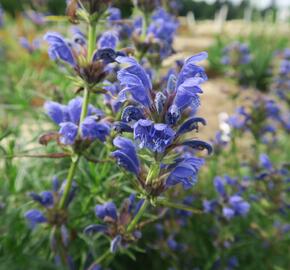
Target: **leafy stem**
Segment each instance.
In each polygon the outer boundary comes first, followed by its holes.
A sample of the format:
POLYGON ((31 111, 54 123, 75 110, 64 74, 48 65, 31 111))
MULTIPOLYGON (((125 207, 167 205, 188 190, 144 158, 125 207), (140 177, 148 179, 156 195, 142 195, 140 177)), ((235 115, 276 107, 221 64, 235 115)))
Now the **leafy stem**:
POLYGON ((127 232, 129 232, 129 233, 133 231, 136 226, 138 222, 144 214, 146 210, 149 205, 149 201, 146 199, 145 199, 140 209, 131 222, 128 226, 127 228, 127 232))
POLYGON ((73 158, 71 164, 70 168, 68 172, 68 175, 66 179, 66 183, 64 189, 63 195, 62 195, 59 206, 61 210, 62 209, 65 208, 66 203, 71 187, 74 175, 79 161, 80 157, 78 154, 77 156, 73 158))
POLYGON ((171 208, 174 208, 187 211, 192 213, 195 214, 203 214, 203 211, 196 209, 194 209, 188 206, 183 204, 179 204, 177 203, 171 202, 163 198, 158 198, 157 200, 157 204, 171 208))

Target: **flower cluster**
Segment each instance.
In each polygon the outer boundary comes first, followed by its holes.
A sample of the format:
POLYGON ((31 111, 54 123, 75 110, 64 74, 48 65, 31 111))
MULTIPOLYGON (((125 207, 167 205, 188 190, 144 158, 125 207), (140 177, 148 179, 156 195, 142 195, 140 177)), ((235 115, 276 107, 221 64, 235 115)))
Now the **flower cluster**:
POLYGON ((29 193, 30 197, 41 206, 44 208, 44 212, 36 209, 32 209, 26 212, 25 216, 29 223, 33 229, 37 224, 46 223, 57 226, 61 226, 65 237, 67 234, 66 224, 67 220, 67 208, 73 199, 75 195, 76 190, 77 186, 74 182, 70 191, 68 198, 65 203, 66 209, 58 209, 58 205, 64 192, 65 180, 61 186, 57 178, 53 178, 52 183, 52 191, 44 191, 39 194, 33 192, 29 193))
POLYGON ((290 48, 286 48, 284 51, 280 52, 276 55, 275 62, 277 62, 277 64, 274 63, 273 72, 274 79, 273 80, 273 86, 272 86, 274 90, 277 94, 280 99, 288 104, 289 107, 290 103, 290 48))
POLYGON ((136 198, 133 193, 129 198, 125 199, 120 209, 119 214, 116 205, 112 202, 108 202, 104 204, 100 205, 96 205, 95 209, 95 213, 98 219, 100 219, 104 224, 95 224, 87 226, 84 231, 87 234, 103 233, 112 239, 111 244, 111 252, 114 253, 121 247, 125 247, 129 244, 137 240, 141 237, 141 232, 135 229, 133 233, 127 231, 127 227, 138 212, 140 208, 144 202, 144 200, 140 200, 139 202, 136 202, 136 198))
POLYGON ((118 41, 118 37, 112 32, 104 32, 97 43, 98 47, 93 53, 90 59, 88 59, 88 46, 86 38, 80 31, 75 29, 72 41, 65 40, 63 36, 58 33, 50 32, 45 35, 44 40, 48 42, 49 46, 49 50, 48 52, 51 59, 65 64, 74 69, 78 76, 86 83, 95 85, 104 79, 108 71, 106 68, 107 64, 113 63, 118 56, 125 56, 127 53, 120 51, 115 51, 118 41))
POLYGON ((173 43, 173 39, 179 25, 175 17, 166 12, 163 8, 158 8, 152 15, 150 24, 146 26, 146 22, 144 18, 140 18, 135 21, 134 25, 133 40, 137 51, 140 52, 141 58, 146 55, 147 59, 152 65, 156 67, 160 66, 162 60, 171 55, 174 51, 172 47, 173 43))
POLYGON ((75 144, 77 140, 91 142, 97 139, 103 142, 106 140, 106 136, 110 133, 110 126, 106 121, 100 119, 104 116, 102 112, 91 105, 88 106, 88 111, 84 121, 80 123, 81 112, 82 112, 83 99, 79 97, 71 100, 67 105, 63 105, 56 102, 49 101, 45 103, 44 107, 46 112, 53 122, 55 122, 60 128, 58 134, 56 137, 59 143, 65 145, 71 145, 75 144))
MULTIPOLYGON (((114 145, 119 149, 111 154, 117 159, 119 164, 129 171, 134 173, 142 187, 151 196, 157 196, 171 186, 181 183, 184 188, 190 188, 196 181, 197 174, 199 169, 203 164, 203 160, 192 155, 179 155, 178 159, 176 155, 179 148, 199 150, 207 149, 210 154, 212 149, 208 143, 198 140, 192 140, 184 139, 185 134, 194 130, 198 130, 198 123, 205 125, 205 120, 201 118, 192 116, 191 112, 196 110, 200 103, 198 94, 203 93, 199 85, 207 79, 203 68, 196 65, 196 62, 206 59, 206 53, 201 53, 188 59, 185 63, 178 77, 169 79, 167 88, 162 91, 155 91, 149 78, 144 69, 133 58, 123 58, 119 57, 117 61, 130 65, 118 72, 118 78, 121 84, 124 88, 119 94, 120 100, 132 103, 124 109, 121 118, 121 122, 117 123, 120 131, 133 133, 134 141, 138 144, 138 148, 146 150, 153 154, 154 164, 151 165, 149 170, 139 160, 134 143, 128 139, 117 137, 114 141, 114 145)), ((152 161, 149 157, 147 161, 152 161)))
POLYGON ((204 200, 203 204, 205 213, 213 213, 219 217, 223 217, 229 220, 237 216, 245 216, 248 212, 250 208, 250 204, 242 198, 242 194, 244 190, 244 185, 240 185, 236 179, 233 179, 227 176, 223 178, 218 176, 214 180, 214 185, 215 189, 218 194, 218 198, 213 200, 204 200), (227 189, 236 189, 236 192, 230 195, 227 189))
POLYGON ((244 43, 237 42, 233 42, 226 47, 225 48, 224 47, 222 61, 221 59, 222 64, 227 65, 234 67, 239 67, 237 66, 248 64, 251 60, 252 59, 248 45, 244 43))
POLYGON ((31 54, 36 51, 40 49, 41 42, 40 41, 38 38, 36 38, 31 41, 29 40, 25 37, 20 37, 19 40, 19 42, 22 47, 23 48, 29 53, 31 54))
POLYGON ((237 109, 235 114, 229 117, 228 122, 232 128, 241 131, 242 133, 246 132, 250 132, 256 140, 260 140, 265 143, 274 142, 277 126, 283 126, 287 132, 288 128, 288 118, 284 116, 278 104, 273 100, 260 96, 250 101, 249 105, 243 106, 237 109))
POLYGON ((289 171, 286 167, 282 166, 281 168, 275 168, 274 164, 271 161, 267 154, 261 154, 259 158, 260 166, 259 170, 256 176, 256 182, 254 183, 257 187, 258 192, 255 196, 255 200, 266 200, 272 204, 272 210, 277 210, 283 213, 289 208, 289 203, 287 199, 288 194, 290 190, 289 183, 290 176, 289 171))

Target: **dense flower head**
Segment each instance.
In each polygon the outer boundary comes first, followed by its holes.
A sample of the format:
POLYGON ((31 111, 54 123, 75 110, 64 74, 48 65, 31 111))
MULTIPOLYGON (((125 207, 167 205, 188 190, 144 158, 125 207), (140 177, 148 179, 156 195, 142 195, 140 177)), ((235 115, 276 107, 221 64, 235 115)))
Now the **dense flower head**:
POLYGON ((242 197, 243 191, 242 187, 237 180, 231 178, 227 176, 223 177, 223 178, 218 176, 214 180, 214 186, 216 191, 218 195, 218 199, 208 200, 203 200, 204 211, 207 213, 211 213, 215 214, 220 217, 222 216, 226 219, 229 220, 237 216, 244 216, 248 213, 250 208, 250 204, 242 197), (231 195, 229 192, 231 190, 231 195), (236 193, 232 193, 233 191, 236 193))
POLYGON ((290 106, 290 48, 286 48, 285 50, 277 53, 274 57, 273 70, 272 69, 273 77, 273 83, 272 87, 273 89, 281 100, 284 101, 290 106))
POLYGON ((240 130, 242 132, 251 132, 255 139, 260 139, 264 143, 274 142, 277 127, 282 126, 288 132, 287 123, 288 125, 287 118, 283 113, 280 107, 274 100, 260 96, 257 98, 251 99, 248 105, 242 106, 237 109, 235 114, 229 117, 228 122, 230 126, 234 129, 240 130))
POLYGON ((174 51, 172 47, 173 43, 174 37, 179 26, 178 22, 175 17, 168 13, 162 8, 157 8, 154 12, 151 17, 150 25, 148 25, 145 33, 143 32, 145 21, 141 18, 135 19, 134 25, 133 40, 138 51, 140 51, 147 56, 150 63, 154 66, 160 65, 161 61, 172 54, 174 51))
POLYGON ((74 69, 77 74, 85 81, 91 84, 98 84, 107 74, 107 65, 116 62, 116 58, 119 56, 126 56, 126 53, 122 51, 114 51, 119 41, 117 34, 112 31, 105 32, 100 36, 94 53, 91 59, 87 60, 87 55, 88 53, 86 37, 76 26, 73 30, 73 35, 72 40, 65 39, 61 34, 54 32, 49 32, 44 36, 44 40, 49 44, 48 54, 53 61, 57 61, 74 69))
POLYGON ((80 129, 80 136, 81 140, 93 141, 97 139, 103 142, 107 139, 106 138, 110 131, 110 127, 108 123, 102 120, 100 120, 103 115, 102 112, 89 104, 87 116, 81 124, 79 123, 82 109, 83 98, 78 97, 71 100, 67 105, 63 105, 56 102, 49 101, 45 103, 44 107, 46 112, 51 119, 60 127, 59 134, 59 143, 66 145, 71 145, 75 143, 78 138, 78 132, 80 129))
POLYGON ((223 51, 223 56, 221 62, 226 65, 229 65, 235 67, 241 65, 247 64, 251 61, 252 57, 250 53, 250 50, 247 44, 238 42, 234 42, 225 47, 223 51))
POLYGON ((108 202, 101 205, 96 205, 95 209, 95 213, 98 219, 102 220, 102 224, 94 224, 90 225, 85 228, 84 233, 90 235, 97 233, 102 233, 110 237, 111 241, 111 252, 114 253, 121 247, 126 247, 130 244, 138 240, 141 236, 141 232, 136 230, 131 233, 126 231, 126 228, 128 225, 138 212, 144 201, 143 200, 137 201, 134 194, 124 200, 122 205, 119 210, 118 210, 114 202, 108 202))
MULTIPOLYGON (((65 226, 67 218, 67 213, 63 210, 59 210, 58 205, 62 196, 64 191, 65 181, 60 185, 59 179, 55 177, 52 181, 52 191, 44 191, 39 194, 32 192, 28 193, 30 197, 43 208, 43 210, 33 209, 29 210, 24 214, 31 227, 34 228, 38 224, 43 223, 47 223, 53 225, 61 226, 65 226)), ((72 186, 67 199, 64 206, 68 207, 75 195, 77 187, 75 182, 73 182, 72 186)))
MULTIPOLYGON (((153 90, 153 84, 146 70, 132 58, 119 57, 117 60, 128 65, 118 72, 118 78, 120 83, 123 88, 118 95, 121 102, 130 102, 129 106, 125 107, 121 116, 121 122, 118 123, 119 132, 133 132, 134 143, 130 141, 126 141, 127 149, 115 143, 115 146, 120 149, 113 153, 119 164, 127 170, 134 173, 142 187, 151 196, 157 196, 172 186, 181 183, 186 190, 196 183, 198 171, 204 163, 203 159, 198 158, 191 152, 193 148, 194 151, 206 149, 210 154, 213 148, 207 143, 200 140, 185 140, 184 135, 198 129, 200 124, 205 125, 206 123, 203 118, 191 116, 187 114, 187 110, 196 109, 200 103, 198 93, 199 95, 202 91, 199 85, 207 79, 206 75, 203 68, 196 65, 196 62, 206 59, 207 53, 201 53, 188 59, 184 64, 177 78, 169 76, 166 88, 161 91, 157 91, 153 90), (141 166, 139 152, 143 150, 148 150, 155 155, 156 160, 156 164, 152 165, 148 172, 141 166), (170 162, 163 164, 163 160, 168 154, 170 162), (181 153, 178 149, 183 149, 185 153, 181 153), (137 144, 138 149, 134 148, 137 144), (179 155, 178 159, 175 155, 179 155)), ((127 140, 118 138, 118 141, 127 140)))
POLYGON ((267 154, 263 153, 259 157, 259 165, 256 169, 256 181, 252 184, 259 186, 258 192, 256 194, 256 201, 267 200, 272 206, 272 210, 277 210, 283 214, 289 208, 289 204, 287 200, 288 195, 290 190, 289 185, 290 173, 287 167, 275 165, 267 154))

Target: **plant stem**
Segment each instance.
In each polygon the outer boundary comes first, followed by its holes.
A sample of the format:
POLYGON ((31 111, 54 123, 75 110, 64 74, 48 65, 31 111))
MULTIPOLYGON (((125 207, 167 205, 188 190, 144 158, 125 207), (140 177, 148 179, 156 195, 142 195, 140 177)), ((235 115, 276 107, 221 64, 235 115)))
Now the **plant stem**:
POLYGON ((63 194, 61 198, 59 206, 61 209, 65 208, 65 204, 70 191, 74 175, 80 158, 79 154, 78 156, 77 154, 76 158, 72 159, 72 160, 68 174, 66 179, 66 183, 65 185, 63 194))
POLYGON ((95 22, 91 22, 89 25, 88 32, 88 47, 87 58, 88 62, 91 62, 93 54, 95 49, 96 41, 96 24, 95 22))
POLYGON ((159 198, 157 201, 158 204, 162 205, 167 207, 174 208, 187 211, 192 213, 195 214, 203 214, 203 211, 195 209, 194 209, 183 204, 179 204, 167 201, 167 200, 163 198, 159 198))
MULTIPOLYGON (((71 188, 72 182, 81 156, 82 155, 78 154, 76 156, 72 158, 72 160, 66 181, 66 186, 65 184, 64 192, 61 198, 59 206, 62 210, 65 206, 65 204, 71 188)), ((91 23, 89 24, 88 35, 88 61, 90 62, 95 48, 96 38, 96 23, 91 23)), ((81 124, 84 120, 87 115, 88 109, 89 104, 90 92, 89 86, 86 86, 84 90, 82 109, 79 123, 78 132, 78 136, 80 136, 81 130, 80 128, 81 124)))
POLYGON ((145 212, 149 204, 149 201, 145 199, 140 209, 131 222, 128 226, 127 228, 127 232, 132 232, 136 226, 138 222, 145 212))

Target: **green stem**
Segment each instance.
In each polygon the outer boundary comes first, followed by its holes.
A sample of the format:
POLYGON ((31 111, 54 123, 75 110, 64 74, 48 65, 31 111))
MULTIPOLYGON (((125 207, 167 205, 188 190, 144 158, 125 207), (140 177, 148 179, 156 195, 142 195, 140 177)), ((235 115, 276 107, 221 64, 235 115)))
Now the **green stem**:
MULTIPOLYGON (((65 208, 65 204, 71 188, 72 183, 79 161, 81 155, 79 154, 78 154, 72 158, 72 160, 68 174, 66 180, 66 184, 64 188, 64 192, 61 198, 59 206, 61 209, 65 208)), ((88 53, 87 57, 89 62, 91 61, 94 51, 96 42, 96 23, 92 22, 89 24, 88 35, 88 53)), ((89 86, 86 86, 84 90, 82 109, 79 123, 78 132, 78 136, 80 136, 81 130, 80 128, 81 124, 84 120, 87 115, 88 109, 89 104, 90 92, 89 86)))
POLYGON ((149 18, 148 14, 144 13, 143 12, 143 17, 142 30, 142 34, 141 36, 143 40, 145 40, 147 32, 147 30, 149 23, 149 18))
POLYGON ((79 160, 80 156, 78 155, 73 159, 72 160, 71 165, 66 179, 66 183, 64 188, 64 192, 61 198, 59 206, 61 209, 65 208, 65 204, 71 188, 72 183, 74 176, 79 160))
POLYGON ((141 217, 142 217, 146 210, 149 205, 149 201, 147 200, 145 200, 142 205, 140 209, 131 222, 128 226, 127 228, 127 232, 129 232, 129 233, 133 231, 141 217))
POLYGON ((79 136, 80 134, 80 124, 83 122, 87 115, 88 111, 89 102, 90 96, 90 92, 89 87, 85 87, 84 92, 82 108, 79 124, 78 133, 79 136))
POLYGON ((158 204, 171 208, 174 208, 187 211, 192 213, 195 214, 203 214, 203 211, 195 209, 194 209, 183 204, 179 204, 167 201, 166 199, 160 198, 157 201, 158 204))
POLYGON ((95 22, 91 22, 89 25, 88 34, 88 47, 87 58, 88 62, 91 62, 93 54, 95 49, 96 43, 96 24, 95 22))
POLYGON ((109 248, 106 252, 95 261, 95 264, 99 264, 112 254, 109 248))

